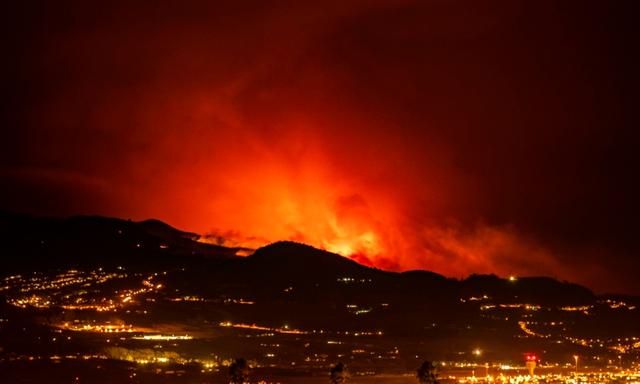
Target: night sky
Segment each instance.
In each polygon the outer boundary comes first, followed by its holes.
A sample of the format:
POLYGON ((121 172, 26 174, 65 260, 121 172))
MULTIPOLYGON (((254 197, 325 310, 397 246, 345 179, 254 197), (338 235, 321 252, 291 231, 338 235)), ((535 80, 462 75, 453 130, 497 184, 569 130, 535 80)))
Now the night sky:
POLYGON ((597 291, 614 291, 640 294, 639 223, 637 81, 639 41, 633 37, 638 12, 632 1, 291 1, 113 2, 103 6, 91 1, 27 1, 3 6, 3 116, 0 140, 0 209, 43 215, 99 214, 133 219, 158 218, 182 229, 209 234, 211 241, 256 246, 279 239, 293 239, 347 255, 366 264, 392 270, 424 268, 455 277, 476 273, 547 275, 588 285, 597 291))

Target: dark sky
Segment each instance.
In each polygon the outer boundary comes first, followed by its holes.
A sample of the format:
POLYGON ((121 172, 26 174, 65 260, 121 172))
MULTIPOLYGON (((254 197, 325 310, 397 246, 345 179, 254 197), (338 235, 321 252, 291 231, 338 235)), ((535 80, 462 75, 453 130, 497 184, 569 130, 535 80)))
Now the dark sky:
POLYGON ((43 215, 100 214, 137 219, 157 217, 181 228, 224 238, 225 243, 256 245, 283 238, 304 241, 383 268, 398 270, 425 268, 458 278, 473 272, 527 275, 548 275, 585 284, 599 291, 639 292, 638 224, 637 93, 637 69, 633 1, 431 1, 253 2, 249 1, 155 2, 17 2, 3 10, 3 120, 0 144, 0 208, 43 215))

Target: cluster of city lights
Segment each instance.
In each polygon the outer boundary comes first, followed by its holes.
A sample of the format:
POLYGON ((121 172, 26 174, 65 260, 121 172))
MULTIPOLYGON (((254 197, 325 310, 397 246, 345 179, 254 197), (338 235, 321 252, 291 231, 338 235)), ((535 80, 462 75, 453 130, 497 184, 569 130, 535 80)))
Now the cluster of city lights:
POLYGON ((222 301, 226 304, 236 304, 247 305, 251 305, 255 304, 255 301, 247 300, 241 298, 237 299, 231 298, 227 298, 222 301))
POLYGON ((480 309, 484 311, 493 309, 497 308, 510 309, 523 309, 527 311, 537 311, 543 308, 539 305, 530 304, 522 303, 511 303, 509 304, 488 304, 480 306, 480 309))
MULTIPOLYGON (((219 359, 204 361, 176 354, 171 348, 188 344, 194 337, 174 326, 145 328, 135 326, 140 316, 134 315, 155 311, 160 307, 143 307, 143 303, 152 302, 159 298, 168 302, 206 302, 229 305, 252 305, 257 303, 250 298, 232 297, 222 294, 205 298, 172 289, 165 295, 156 293, 167 291, 162 273, 144 274, 109 273, 99 270, 86 272, 71 270, 49 277, 39 274, 29 277, 17 275, 4 278, 0 291, 4 291, 8 302, 16 307, 43 309, 49 308, 76 311, 115 312, 119 314, 75 313, 85 320, 55 321, 53 331, 65 336, 56 335, 59 344, 66 337, 87 337, 104 339, 112 349, 107 353, 96 355, 42 356, 50 360, 107 358, 129 361, 142 365, 157 364, 162 365, 201 362, 203 370, 211 370, 226 364, 219 359), (127 286, 119 283, 109 291, 97 289, 97 285, 126 277, 127 286), (98 333, 107 335, 79 335, 72 332, 98 333), (87 316, 94 316, 97 320, 86 320, 87 316)), ((573 320, 607 308, 621 311, 636 310, 636 306, 620 300, 606 299, 594 305, 553 307, 529 303, 497 303, 489 295, 475 295, 459 300, 480 311, 481 317, 511 320, 511 325, 519 327, 518 337, 548 339, 544 343, 566 343, 568 347, 585 354, 589 348, 598 348, 588 356, 592 360, 612 358, 632 360, 624 354, 640 352, 640 338, 583 338, 569 335, 567 331, 573 324, 573 320)), ((315 367, 323 367, 337 359, 360 358, 392 366, 401 356, 398 347, 379 347, 365 337, 383 336, 382 330, 356 330, 367 325, 348 330, 317 330, 293 328, 287 325, 269 326, 246 322, 223 321, 217 324, 221 327, 260 332, 237 332, 242 338, 275 337, 279 334, 297 336, 284 339, 304 343, 307 352, 291 360, 278 339, 264 338, 260 344, 261 364, 274 367, 280 364, 315 367), (309 345, 323 345, 327 352, 313 350, 309 345)), ((491 352, 468 348, 462 354, 461 361, 447 363, 450 368, 471 371, 471 375, 443 375, 442 379, 450 379, 459 383, 494 382, 518 384, 527 382, 598 383, 622 380, 628 384, 640 382, 638 374, 633 372, 578 372, 578 359, 575 355, 575 368, 563 364, 562 369, 575 371, 568 374, 552 373, 537 375, 521 374, 524 367, 501 363, 478 364, 491 352), (489 375, 489 369, 504 371, 496 375, 489 375), (486 375, 476 375, 475 371, 486 369, 486 375)), ((388 310, 389 304, 343 304, 339 308, 355 315, 388 310)), ((340 277, 337 282, 347 284, 371 283, 371 279, 340 277)), ((365 325, 368 315, 357 318, 365 325)), ((283 292, 292 293, 295 288, 288 286, 283 292)), ((73 314, 66 313, 64 319, 70 319, 73 314)), ((198 343, 207 337, 198 335, 198 343)), ((626 360, 617 360, 620 367, 626 360)))
POLYGON ((222 327, 227 327, 245 329, 265 331, 278 333, 285 334, 307 334, 308 332, 296 329, 290 328, 286 325, 282 327, 273 328, 275 327, 260 326, 255 324, 233 323, 228 321, 226 322, 222 322, 218 324, 222 327))
POLYGON ((106 273, 100 268, 99 270, 87 272, 75 270, 69 270, 53 276, 44 275, 39 273, 35 273, 29 277, 18 275, 9 276, 3 279, 4 285, 0 287, 0 291, 7 290, 15 291, 23 293, 30 293, 35 291, 58 290, 70 286, 78 286, 89 287, 93 285, 104 283, 112 279, 117 278, 124 277, 124 275, 116 273, 106 273))
POLYGON ((347 306, 346 304, 347 311, 351 313, 356 315, 360 315, 369 313, 374 309, 371 307, 364 307, 354 304, 348 304, 347 306))
POLYGON ((623 301, 619 300, 605 299, 607 300, 602 301, 601 303, 609 306, 609 308, 614 309, 624 308, 625 309, 632 310, 636 309, 636 306, 634 305, 629 304, 623 301))
POLYGON ((527 322, 523 321, 519 321, 518 324, 521 330, 526 334, 530 336, 538 337, 543 338, 547 338, 551 337, 551 335, 538 333, 532 330, 527 326, 527 322))
MULTIPOLYGON (((124 305, 132 302, 137 295, 153 292, 162 288, 162 284, 155 284, 150 281, 157 275, 157 273, 142 281, 142 288, 114 292, 112 297, 96 297, 93 293, 96 287, 113 280, 126 278, 129 276, 122 272, 105 272, 101 267, 96 270, 88 271, 70 270, 54 275, 35 273, 31 276, 14 275, 3 279, 3 285, 0 290, 6 291, 5 295, 9 304, 22 308, 29 307, 43 309, 56 307, 66 310, 76 310, 80 311, 89 310, 100 312, 116 311, 124 305)), ((102 292, 103 296, 109 292, 102 292)))
POLYGON ((335 331, 331 332, 323 330, 314 330, 306 331, 292 328, 287 325, 280 327, 274 327, 262 326, 254 324, 236 323, 227 321, 219 323, 219 326, 229 328, 234 328, 272 332, 267 335, 275 335, 276 333, 285 334, 328 334, 359 337, 366 336, 381 336, 385 333, 381 331, 368 331, 364 330, 348 331, 335 331))
POLYGON ((169 298, 167 299, 168 301, 177 302, 203 302, 208 301, 198 296, 186 295, 185 296, 169 298))
POLYGON ((342 283, 348 284, 351 283, 368 283, 372 282, 372 278, 364 278, 344 277, 339 277, 341 278, 337 278, 337 282, 342 283))
POLYGON ((72 322, 65 322, 58 325, 58 328, 66 330, 81 332, 115 333, 128 333, 141 332, 146 331, 141 328, 137 328, 132 325, 122 324, 113 324, 107 323, 101 324, 95 323, 84 323, 77 321, 72 322))
POLYGON ((193 336, 187 335, 166 335, 152 334, 154 335, 149 335, 135 336, 131 338, 134 339, 139 340, 160 341, 164 341, 185 340, 189 340, 193 339, 193 336))

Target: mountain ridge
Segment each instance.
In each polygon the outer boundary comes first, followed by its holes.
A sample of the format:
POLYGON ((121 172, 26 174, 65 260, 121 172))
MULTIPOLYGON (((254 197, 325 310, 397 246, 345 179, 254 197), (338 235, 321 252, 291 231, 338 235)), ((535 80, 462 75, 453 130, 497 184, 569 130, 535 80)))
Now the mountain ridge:
MULTIPOLYGON (((495 275, 471 275, 461 280, 424 270, 395 272, 372 268, 340 255, 291 241, 279 241, 257 249, 254 254, 246 257, 235 256, 234 249, 198 243, 192 235, 159 221, 135 221, 89 216, 60 219, 46 219, 0 214, 0 255, 16 265, 0 270, 6 288, 0 292, 0 302, 20 303, 37 293, 58 306, 40 311, 68 317, 70 287, 37 289, 25 295, 20 288, 31 280, 59 281, 67 276, 112 276, 112 280, 97 284, 87 291, 81 278, 76 289, 88 303, 103 303, 106 297, 128 309, 116 313, 126 322, 137 321, 195 326, 202 331, 237 326, 241 328, 254 324, 263 330, 286 327, 307 332, 323 329, 334 337, 345 330, 363 332, 393 346, 400 340, 419 354, 427 348, 455 359, 455 351, 470 351, 482 344, 487 353, 509 354, 515 341, 524 351, 538 350, 561 356, 575 340, 637 335, 640 316, 640 297, 598 296, 586 287, 546 277, 503 278, 495 275), (120 303, 122 293, 145 291, 128 303, 120 303), (149 311, 149 316, 140 317, 139 310, 149 311), (150 278, 157 288, 149 290, 150 278)), ((104 314, 77 308, 77 316, 93 315, 100 319, 104 314)), ((39 309, 25 308, 26 315, 39 309)))
POLYGON ((411 284, 432 289, 451 289, 452 282, 462 294, 471 296, 478 293, 507 298, 511 296, 535 299, 543 295, 580 302, 593 299, 596 295, 587 288, 574 283, 562 282, 549 277, 519 277, 517 285, 499 276, 473 274, 462 280, 448 278, 432 271, 418 270, 399 272, 386 271, 362 265, 349 258, 304 244, 290 241, 279 241, 263 246, 247 257, 235 256, 240 248, 231 248, 198 242, 198 234, 179 230, 157 219, 134 221, 101 216, 82 215, 65 218, 45 218, 0 211, 0 249, 4 255, 21 255, 16 258, 17 269, 32 268, 34 264, 46 268, 127 264, 142 268, 153 266, 178 268, 181 264, 201 266, 207 270, 220 269, 222 273, 240 274, 258 280, 290 279, 303 280, 311 278, 326 280, 342 278, 383 279, 395 284, 411 284))

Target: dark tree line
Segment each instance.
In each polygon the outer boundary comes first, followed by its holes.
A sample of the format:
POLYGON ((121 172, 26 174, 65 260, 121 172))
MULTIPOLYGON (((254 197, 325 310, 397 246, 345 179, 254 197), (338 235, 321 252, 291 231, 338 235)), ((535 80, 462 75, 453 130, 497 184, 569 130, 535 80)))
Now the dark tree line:
POLYGON ((417 369, 416 376, 420 384, 434 384, 438 383, 436 369, 432 362, 426 361, 417 369))
MULTIPOLYGON (((244 358, 238 358, 229 366, 229 384, 244 384, 249 383, 250 366, 244 358)), ((420 384, 438 384, 436 369, 432 362, 426 361, 417 369, 416 376, 420 384)), ((345 364, 340 362, 331 368, 329 376, 331 384, 343 384, 349 381, 350 375, 345 364)))
POLYGON ((248 383, 249 379, 250 367, 247 362, 244 358, 238 358, 230 365, 229 370, 229 384, 241 384, 248 383))

